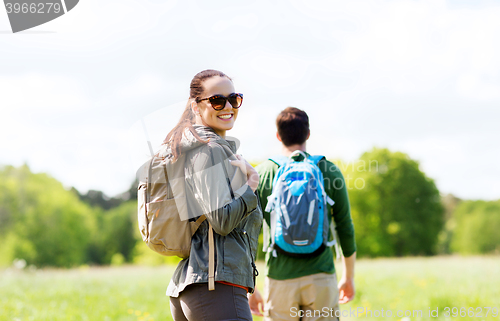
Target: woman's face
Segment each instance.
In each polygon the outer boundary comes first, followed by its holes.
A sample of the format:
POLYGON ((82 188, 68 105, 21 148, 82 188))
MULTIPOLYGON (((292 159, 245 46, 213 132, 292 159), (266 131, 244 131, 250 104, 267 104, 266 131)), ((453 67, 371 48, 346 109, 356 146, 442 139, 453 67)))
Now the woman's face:
MULTIPOLYGON (((199 113, 196 118, 196 123, 210 127, 221 137, 225 137, 226 131, 232 129, 233 126, 238 114, 238 109, 232 107, 232 106, 227 100, 224 109, 217 111, 213 108, 208 100, 205 100, 192 104, 195 114, 199 113)), ((222 95, 226 97, 235 91, 232 81, 225 77, 212 77, 207 79, 203 82, 204 92, 200 99, 208 98, 214 95, 222 95)))

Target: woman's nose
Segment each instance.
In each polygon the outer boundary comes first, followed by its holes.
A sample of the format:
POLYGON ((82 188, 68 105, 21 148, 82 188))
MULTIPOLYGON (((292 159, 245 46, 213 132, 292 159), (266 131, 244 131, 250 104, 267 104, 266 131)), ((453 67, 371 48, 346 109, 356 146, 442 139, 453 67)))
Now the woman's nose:
POLYGON ((224 108, 224 110, 232 110, 233 107, 230 103, 228 99, 227 98, 224 108))

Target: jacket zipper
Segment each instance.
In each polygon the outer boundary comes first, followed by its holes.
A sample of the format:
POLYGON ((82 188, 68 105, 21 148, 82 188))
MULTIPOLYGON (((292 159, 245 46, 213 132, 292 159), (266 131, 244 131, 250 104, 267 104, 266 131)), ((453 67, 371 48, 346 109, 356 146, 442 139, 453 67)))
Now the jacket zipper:
POLYGON ((254 286, 251 292, 249 293, 253 293, 255 291, 256 283, 256 278, 259 274, 259 273, 256 266, 254 261, 254 257, 252 253, 252 249, 251 244, 248 233, 244 230, 243 229, 243 233, 247 238, 248 243, 251 259, 251 264, 253 271, 253 280, 254 286))

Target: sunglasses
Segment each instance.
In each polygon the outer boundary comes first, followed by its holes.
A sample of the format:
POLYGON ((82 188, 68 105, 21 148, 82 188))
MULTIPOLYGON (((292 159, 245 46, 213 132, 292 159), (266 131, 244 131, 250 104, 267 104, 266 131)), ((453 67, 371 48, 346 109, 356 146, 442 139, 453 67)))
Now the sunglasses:
POLYGON ((210 103, 214 110, 219 111, 224 109, 227 101, 229 101, 229 102, 233 108, 238 108, 241 106, 243 99, 243 94, 239 93, 231 93, 231 94, 226 97, 227 96, 219 95, 214 95, 210 97, 202 99, 196 99, 197 103, 205 100, 209 100, 210 103))

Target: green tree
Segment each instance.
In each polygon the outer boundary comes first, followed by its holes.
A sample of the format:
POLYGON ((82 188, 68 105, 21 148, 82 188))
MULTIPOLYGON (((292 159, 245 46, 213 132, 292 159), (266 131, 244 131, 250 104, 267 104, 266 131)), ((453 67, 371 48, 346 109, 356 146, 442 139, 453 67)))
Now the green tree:
POLYGON ((3 168, 0 172, 0 238, 6 236, 12 228, 16 218, 14 214, 16 210, 20 206, 18 197, 16 197, 17 182, 16 177, 16 170, 13 166, 8 166, 3 168))
POLYGON ((419 168, 418 162, 411 159, 406 154, 399 152, 392 152, 387 149, 376 148, 363 154, 359 161, 349 166, 343 165, 346 182, 349 190, 353 220, 355 225, 358 250, 360 256, 392 256, 415 255, 430 255, 435 253, 439 233, 443 226, 443 208, 440 202, 439 193, 432 179, 428 178, 419 168))
MULTIPOLYGON (((80 200, 94 207, 95 206, 106 210, 117 207, 127 200, 119 197, 109 197, 102 192, 97 190, 90 190, 85 194, 81 194, 74 186, 71 190, 77 195, 79 196, 80 200)), ((127 192, 123 194, 129 194, 127 192)))
POLYGON ((20 207, 19 198, 17 194, 18 187, 17 174, 17 170, 11 166, 6 166, 0 170, 0 252, 0 266, 10 265, 14 257, 14 247, 16 240, 15 234, 13 230, 16 222, 19 218, 18 211, 20 207))
POLYGON ((463 254, 479 254, 496 253, 500 252, 500 234, 498 230, 500 226, 500 200, 496 201, 464 201, 457 206, 453 218, 455 223, 455 227, 452 238, 451 247, 453 251, 463 254))
POLYGON ((448 194, 440 198, 444 208, 444 216, 445 222, 443 228, 439 234, 438 249, 438 254, 451 254, 451 243, 454 230, 456 226, 456 222, 453 215, 457 207, 461 202, 462 200, 458 198, 451 194, 448 194))
POLYGON ((91 208, 82 202, 71 192, 65 189, 60 182, 45 174, 33 174, 26 165, 19 168, 15 168, 10 166, 3 168, 0 175, 4 180, 1 188, 7 190, 8 199, 2 199, 2 218, 8 222, 9 228, 9 234, 2 233, 2 237, 9 240, 8 245, 12 248, 3 252, 13 257, 3 258, 3 262, 17 258, 23 258, 30 264, 41 266, 51 265, 60 266, 72 266, 86 262, 86 249, 88 245, 90 232, 93 227, 93 214, 91 208))
POLYGON ((95 254, 92 261, 99 264, 110 264, 113 256, 118 253, 122 255, 126 262, 131 262, 133 258, 133 250, 138 240, 135 234, 135 230, 138 230, 137 223, 137 201, 129 201, 105 212, 101 212, 98 219, 99 227, 93 242, 95 254))

